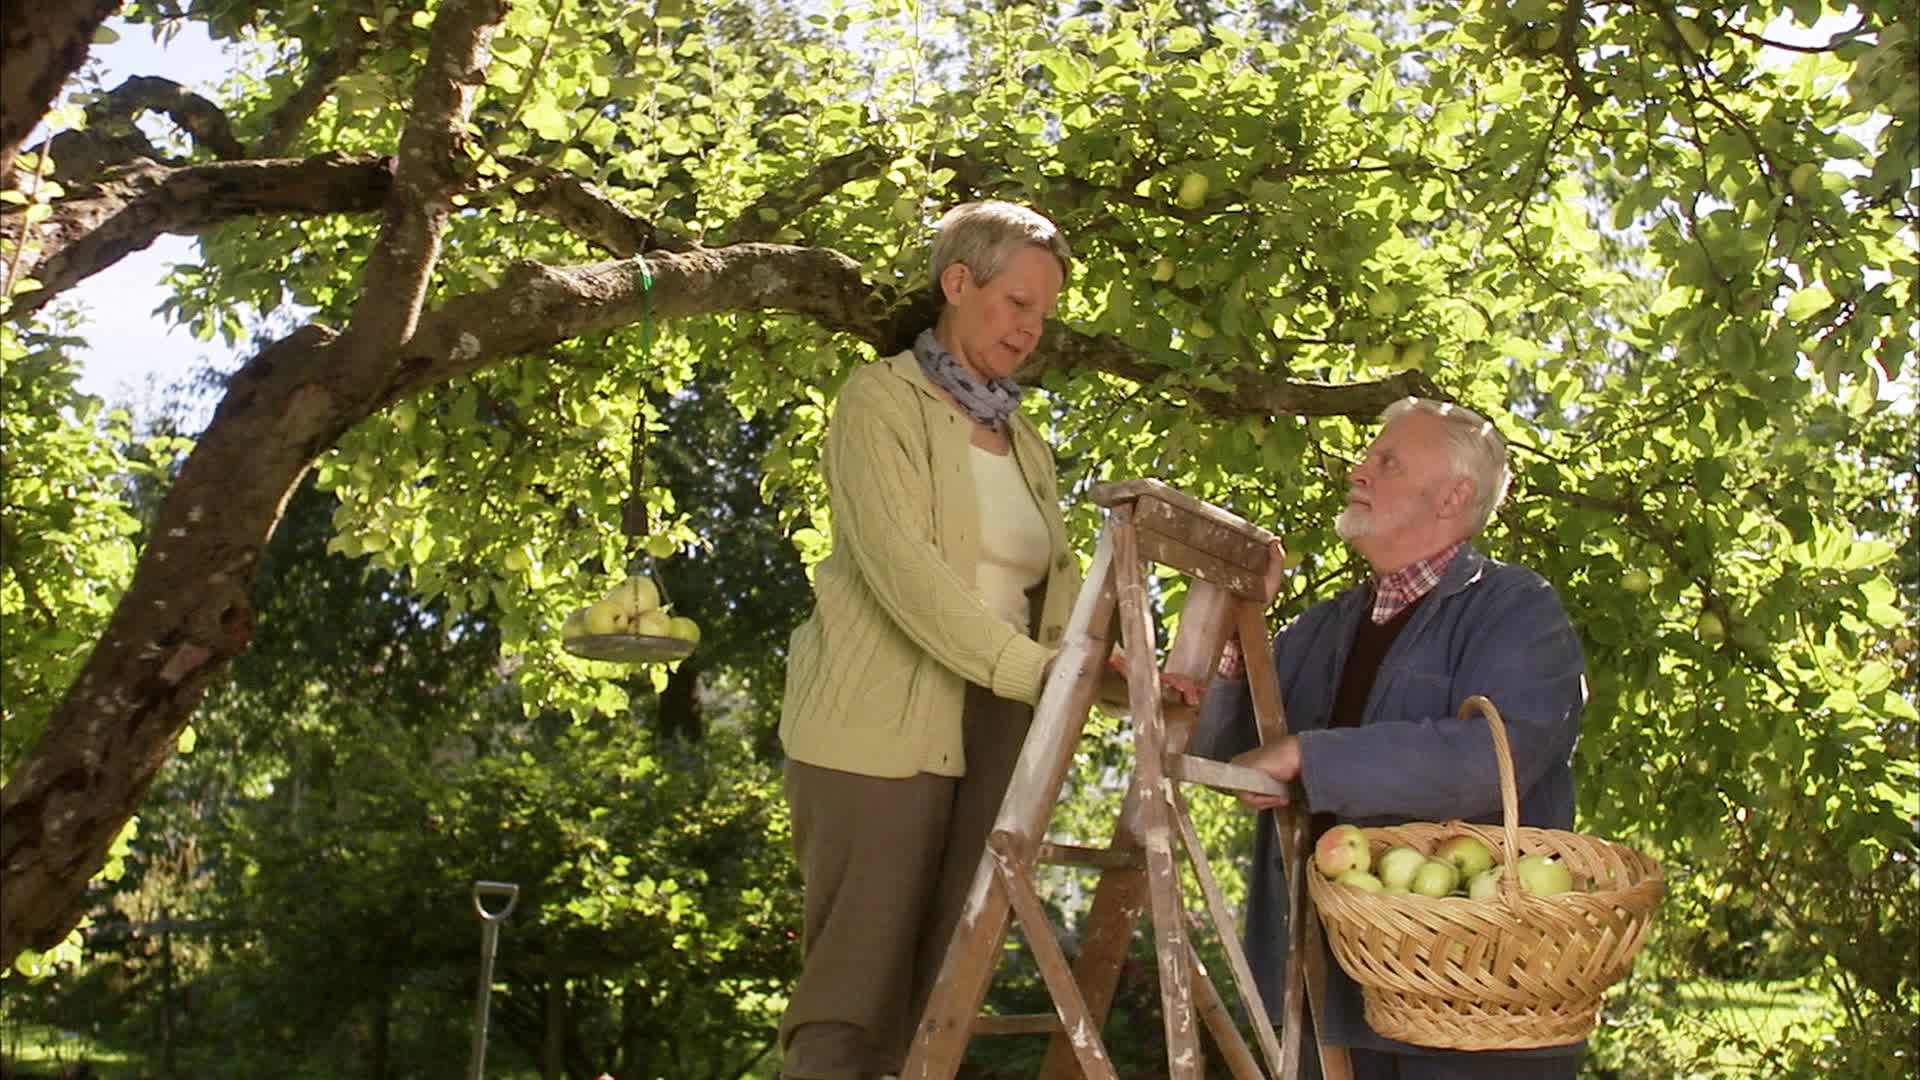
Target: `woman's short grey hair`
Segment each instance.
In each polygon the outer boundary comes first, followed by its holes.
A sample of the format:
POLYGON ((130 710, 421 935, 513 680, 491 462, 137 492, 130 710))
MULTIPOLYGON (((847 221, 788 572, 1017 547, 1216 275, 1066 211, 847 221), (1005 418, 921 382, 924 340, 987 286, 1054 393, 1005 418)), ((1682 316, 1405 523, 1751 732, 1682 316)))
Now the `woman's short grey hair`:
POLYGON ((939 282, 944 269, 956 262, 968 267, 976 284, 985 285, 1004 268, 1017 250, 1026 245, 1036 246, 1052 254, 1059 263, 1064 277, 1070 270, 1073 255, 1058 225, 1032 209, 1005 201, 991 200, 965 203, 950 210, 936 223, 931 262, 931 283, 936 297, 945 298, 939 282))
POLYGON ((1506 496, 1511 482, 1506 440, 1486 418, 1463 406, 1410 396, 1392 403, 1382 414, 1383 424, 1390 423, 1399 416, 1416 411, 1433 415, 1444 423, 1448 439, 1449 459, 1454 475, 1468 479, 1474 488, 1472 533, 1477 533, 1487 525, 1506 496))

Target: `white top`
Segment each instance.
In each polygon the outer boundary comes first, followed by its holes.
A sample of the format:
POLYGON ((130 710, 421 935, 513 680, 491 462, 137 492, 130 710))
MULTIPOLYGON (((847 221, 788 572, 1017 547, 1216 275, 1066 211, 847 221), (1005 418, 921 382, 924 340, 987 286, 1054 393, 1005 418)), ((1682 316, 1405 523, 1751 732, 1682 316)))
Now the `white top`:
POLYGON ((981 528, 976 583, 989 607, 1024 634, 1030 633, 1031 616, 1026 591, 1046 579, 1049 539, 1045 521, 1012 454, 998 454, 974 445, 970 455, 981 528))

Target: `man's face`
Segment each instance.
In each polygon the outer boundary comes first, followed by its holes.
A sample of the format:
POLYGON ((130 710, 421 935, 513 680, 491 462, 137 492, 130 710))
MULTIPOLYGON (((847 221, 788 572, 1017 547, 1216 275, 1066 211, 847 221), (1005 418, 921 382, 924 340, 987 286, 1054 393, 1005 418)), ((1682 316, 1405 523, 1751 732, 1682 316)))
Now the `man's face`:
POLYGON ((1372 442, 1363 461, 1350 473, 1347 505, 1335 520, 1336 534, 1366 554, 1373 550, 1387 550, 1436 530, 1441 503, 1456 479, 1449 466, 1444 422, 1429 414, 1415 411, 1396 417, 1372 442))

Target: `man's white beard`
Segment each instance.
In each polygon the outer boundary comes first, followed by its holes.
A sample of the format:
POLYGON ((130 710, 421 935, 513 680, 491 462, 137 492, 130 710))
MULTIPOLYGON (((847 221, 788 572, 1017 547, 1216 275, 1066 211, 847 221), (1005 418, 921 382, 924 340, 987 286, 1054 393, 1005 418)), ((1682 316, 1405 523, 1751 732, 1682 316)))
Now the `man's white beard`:
POLYGON ((1392 533, 1409 525, 1424 508, 1409 500, 1401 502, 1397 508, 1384 511, 1371 507, 1346 506, 1336 517, 1335 524, 1336 536, 1349 543, 1358 539, 1392 533))
POLYGON ((1350 506, 1338 513, 1334 524, 1336 534, 1342 541, 1350 542, 1367 534, 1373 525, 1372 516, 1366 509, 1350 506))

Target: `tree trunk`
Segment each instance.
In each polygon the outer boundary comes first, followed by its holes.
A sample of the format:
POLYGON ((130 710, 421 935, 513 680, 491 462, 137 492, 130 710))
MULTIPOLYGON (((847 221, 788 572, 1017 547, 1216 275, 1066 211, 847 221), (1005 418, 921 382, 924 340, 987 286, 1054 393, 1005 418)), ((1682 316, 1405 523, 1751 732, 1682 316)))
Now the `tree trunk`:
POLYGON ((0 190, 19 186, 14 177, 14 159, 21 145, 44 116, 66 82, 84 63, 95 32, 120 6, 119 0, 16 0, 0 6, 0 71, 0 190))

